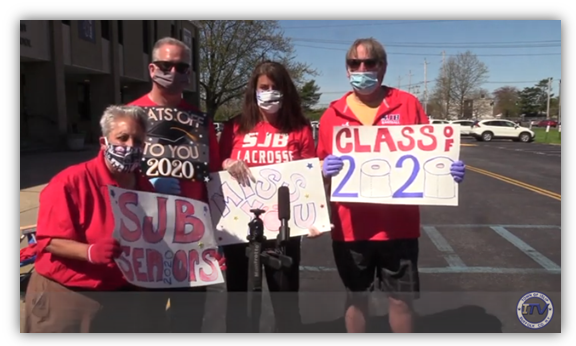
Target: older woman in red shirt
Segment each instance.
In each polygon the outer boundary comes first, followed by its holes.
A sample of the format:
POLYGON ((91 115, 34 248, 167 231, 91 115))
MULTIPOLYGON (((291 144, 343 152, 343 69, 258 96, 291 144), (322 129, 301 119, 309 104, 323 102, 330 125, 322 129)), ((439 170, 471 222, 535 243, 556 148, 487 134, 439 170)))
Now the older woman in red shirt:
POLYGON ((147 116, 141 108, 133 106, 110 106, 105 110, 100 122, 103 135, 100 139, 101 149, 95 158, 83 163, 68 167, 54 177, 41 193, 37 229, 37 255, 35 270, 30 279, 25 300, 26 320, 25 331, 30 333, 95 332, 122 332, 137 331, 139 327, 133 305, 135 294, 119 294, 118 291, 133 291, 133 287, 127 283, 114 260, 121 252, 120 245, 112 236, 115 224, 108 194, 108 185, 129 189, 153 192, 153 188, 139 170, 147 127, 147 116))

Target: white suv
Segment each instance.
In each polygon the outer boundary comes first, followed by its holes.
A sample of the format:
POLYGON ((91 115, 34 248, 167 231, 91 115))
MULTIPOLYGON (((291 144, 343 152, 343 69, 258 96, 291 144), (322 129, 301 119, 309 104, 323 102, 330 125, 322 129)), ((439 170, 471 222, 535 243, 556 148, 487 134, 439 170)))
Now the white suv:
POLYGON ((460 126, 460 131, 461 135, 467 136, 470 135, 471 130, 471 126, 476 122, 473 120, 469 120, 471 119, 466 120, 462 119, 464 120, 454 120, 449 122, 452 124, 459 124, 460 126))
POLYGON ((493 139, 510 139, 515 141, 528 142, 534 141, 535 133, 528 128, 519 126, 519 125, 511 121, 505 120, 497 120, 493 119, 491 120, 486 120, 476 121, 471 128, 470 135, 479 141, 490 141, 493 139))

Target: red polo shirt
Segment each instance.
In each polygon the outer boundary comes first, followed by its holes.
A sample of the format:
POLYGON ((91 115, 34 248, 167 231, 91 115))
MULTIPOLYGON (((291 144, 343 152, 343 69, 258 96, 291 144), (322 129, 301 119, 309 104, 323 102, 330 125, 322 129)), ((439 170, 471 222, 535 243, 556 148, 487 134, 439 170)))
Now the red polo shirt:
MULTIPOLYGON (((179 179, 181 190, 181 196, 205 202, 207 203, 207 195, 206 184, 201 181, 192 181, 185 179, 179 179)), ((207 119, 208 123, 209 149, 209 172, 217 172, 221 170, 221 161, 219 156, 218 141, 213 123, 210 119, 207 119)), ((143 107, 162 107, 151 100, 147 93, 140 98, 128 104, 143 107)), ((182 99, 180 103, 177 107, 185 110, 192 111, 198 114, 203 114, 199 109, 182 99)))
MULTIPOLYGON (((331 217, 335 227, 331 232, 334 240, 344 241, 371 240, 379 241, 393 239, 419 238, 420 234, 420 215, 418 206, 404 205, 386 205, 362 203, 331 202, 331 217)), ((374 120, 373 126, 415 125, 420 124, 428 124, 429 120, 417 98, 413 95, 397 89, 386 87, 387 93, 374 120)), ((351 93, 350 91, 340 99, 331 103, 329 107, 320 119, 319 138, 317 149, 318 157, 322 160, 332 153, 333 135, 333 126, 361 126, 362 124, 347 105, 346 99, 351 93)))
POLYGON ((238 133, 239 126, 235 118, 226 123, 222 132, 220 140, 220 156, 223 160, 229 158, 236 160, 242 160, 250 167, 255 167, 275 164, 284 162, 311 158, 315 157, 315 146, 311 126, 304 126, 298 130, 285 134, 267 122, 261 122, 249 133, 242 135, 238 133))
MULTIPOLYGON (((115 290, 128 284, 122 273, 115 263, 109 266, 92 264, 86 261, 64 258, 44 251, 51 239, 68 239, 88 244, 94 243, 103 238, 111 238, 115 227, 114 217, 111 209, 107 185, 118 186, 112 177, 104 161, 103 151, 100 151, 96 158, 83 163, 71 166, 58 173, 40 193, 40 202, 37 227, 37 257, 35 263, 35 270, 40 274, 67 287, 81 288, 102 291, 115 290)), ((135 190, 154 192, 152 185, 141 173, 137 171, 137 185, 135 190)))

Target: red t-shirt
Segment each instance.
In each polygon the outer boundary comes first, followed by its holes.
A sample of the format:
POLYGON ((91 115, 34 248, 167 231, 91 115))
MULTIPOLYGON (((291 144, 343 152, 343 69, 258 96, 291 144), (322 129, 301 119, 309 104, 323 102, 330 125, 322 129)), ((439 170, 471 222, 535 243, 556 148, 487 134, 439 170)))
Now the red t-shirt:
MULTIPOLYGON (((118 186, 104 162, 103 150, 95 158, 83 163, 71 166, 56 175, 40 193, 39 210, 36 234, 37 240, 37 257, 35 263, 35 270, 40 274, 67 287, 71 287, 102 291, 115 290, 128 284, 119 268, 114 263, 108 266, 93 264, 86 261, 65 258, 46 252, 45 249, 51 239, 67 239, 89 244, 93 244, 104 238, 111 238, 115 227, 114 218, 111 207, 107 185, 118 186)), ((136 190, 154 192, 152 185, 140 172, 136 172, 137 180, 136 190)))
MULTIPOLYGON (((197 108, 183 100, 180 103, 176 108, 195 113, 197 115, 205 118, 208 134, 208 169, 209 173, 221 170, 221 161, 219 156, 218 141, 213 123, 210 119, 197 108)), ((194 180, 194 181, 184 178, 180 178, 181 196, 205 202, 207 202, 207 193, 206 186, 204 181, 194 180)), ((147 94, 128 104, 145 108, 152 107, 163 107, 153 102, 147 94)))
MULTIPOLYGON (((331 217, 335 227, 331 233, 334 240, 344 241, 371 240, 380 241, 384 240, 418 238, 420 234, 420 215, 418 206, 404 205, 386 205, 363 203, 331 202, 331 217)), ((417 98, 411 94, 394 88, 387 88, 387 94, 379 108, 372 126, 383 126, 429 124, 429 120, 417 98)), ((320 120, 317 151, 318 157, 322 160, 332 153, 333 135, 333 126, 361 126, 362 124, 347 105, 346 99, 351 93, 350 91, 340 99, 331 103, 320 120)))
POLYGON ((287 134, 282 132, 267 122, 260 122, 251 132, 244 135, 237 134, 239 126, 235 118, 226 123, 222 132, 220 140, 220 157, 224 160, 228 158, 236 160, 242 160, 250 167, 256 167, 315 157, 315 146, 311 126, 304 126, 300 129, 287 134))

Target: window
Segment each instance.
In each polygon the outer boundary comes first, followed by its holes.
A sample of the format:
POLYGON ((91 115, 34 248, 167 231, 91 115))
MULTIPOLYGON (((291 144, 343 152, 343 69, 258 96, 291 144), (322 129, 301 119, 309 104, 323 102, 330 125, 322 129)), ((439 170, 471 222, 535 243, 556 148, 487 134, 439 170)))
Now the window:
POLYGON ((95 21, 93 20, 80 20, 82 21, 78 21, 78 32, 79 38, 85 41, 91 42, 94 43, 96 42, 95 27, 95 21))
POLYGON ((83 83, 78 83, 78 112, 82 120, 91 120, 90 93, 90 85, 87 81, 83 83))
POLYGON ((102 20, 101 23, 101 34, 102 38, 110 41, 110 38, 111 24, 109 20, 102 20))
POLYGON ((502 122, 502 126, 511 127, 515 127, 515 124, 513 122, 507 121, 500 121, 501 124, 502 122))
POLYGON ((143 48, 143 52, 146 54, 150 54, 150 44, 149 25, 149 21, 143 19, 142 24, 143 28, 142 28, 143 48))
POLYGON ((487 126, 500 126, 499 121, 489 121, 487 122, 483 123, 487 126))
POLYGON ((118 42, 119 44, 123 44, 123 21, 118 21, 118 42))

